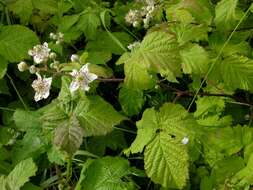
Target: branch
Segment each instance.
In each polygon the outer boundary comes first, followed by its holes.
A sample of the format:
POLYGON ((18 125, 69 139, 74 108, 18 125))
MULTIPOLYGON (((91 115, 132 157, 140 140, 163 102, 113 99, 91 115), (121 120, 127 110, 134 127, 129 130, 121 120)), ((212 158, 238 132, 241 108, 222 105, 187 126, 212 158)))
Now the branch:
MULTIPOLYGON (((177 95, 175 100, 173 101, 176 101, 179 97, 186 96, 193 97, 196 93, 197 92, 183 91, 178 89, 170 86, 166 84, 160 83, 158 84, 163 88, 168 90, 171 91, 175 92, 176 96, 177 95)), ((200 96, 208 96, 223 97, 227 97, 235 100, 239 99, 235 96, 230 94, 220 93, 221 94, 217 93, 200 92, 197 94, 200 96)), ((250 106, 248 107, 253 107, 253 104, 247 103, 249 102, 241 102, 235 101, 237 102, 229 102, 231 103, 235 103, 239 105, 250 106)))

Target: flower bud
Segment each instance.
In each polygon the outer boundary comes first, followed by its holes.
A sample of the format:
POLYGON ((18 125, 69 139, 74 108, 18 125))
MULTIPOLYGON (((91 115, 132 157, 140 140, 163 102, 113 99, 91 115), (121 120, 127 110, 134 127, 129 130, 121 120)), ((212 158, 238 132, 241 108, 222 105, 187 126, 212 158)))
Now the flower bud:
POLYGON ((71 62, 78 62, 79 60, 79 56, 76 54, 72 54, 70 60, 71 58, 71 62))
POLYGON ((16 66, 18 66, 18 70, 21 72, 23 72, 28 69, 28 65, 23 61, 21 62, 16 66))
POLYGON ((53 52, 49 54, 49 58, 54 60, 54 58, 55 60, 57 56, 56 53, 53 52))
POLYGON ((33 65, 31 65, 29 69, 29 71, 31 74, 35 74, 37 72, 37 68, 33 65))

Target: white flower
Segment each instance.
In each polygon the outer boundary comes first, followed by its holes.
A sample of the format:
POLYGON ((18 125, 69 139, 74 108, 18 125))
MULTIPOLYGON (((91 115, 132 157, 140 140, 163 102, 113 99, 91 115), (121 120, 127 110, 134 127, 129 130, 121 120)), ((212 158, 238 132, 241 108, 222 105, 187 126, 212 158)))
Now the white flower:
POLYGON ((38 77, 36 81, 35 79, 32 84, 33 89, 35 90, 35 94, 34 98, 36 102, 40 100, 48 98, 49 94, 50 94, 50 90, 52 81, 52 77, 46 78, 44 77, 43 79, 39 73, 36 73, 37 77, 38 77))
POLYGON ((72 54, 70 60, 71 58, 71 62, 78 62, 79 60, 79 56, 76 54, 72 54))
POLYGON ((184 137, 181 142, 183 142, 181 143, 185 145, 188 144, 189 140, 189 138, 188 137, 184 137))
POLYGON ((90 87, 88 86, 89 84, 90 83, 96 79, 97 79, 97 75, 93 74, 94 73, 89 73, 89 71, 88 67, 89 63, 85 64, 87 65, 81 66, 83 67, 79 70, 81 71, 74 70, 69 74, 74 78, 70 85, 70 90, 72 93, 78 89, 80 88, 86 91, 88 91, 90 87))
POLYGON ((141 15, 139 11, 137 10, 133 10, 131 8, 125 17, 125 21, 130 24, 134 24, 135 22, 135 26, 138 22, 139 23, 140 18, 141 20, 141 15))
POLYGON ((32 64, 29 68, 29 72, 32 74, 35 74, 37 72, 37 68, 33 65, 32 64))
POLYGON ((18 70, 21 72, 22 72, 28 69, 28 65, 23 61, 21 62, 16 66, 18 66, 18 70))
POLYGON ((45 62, 47 62, 47 61, 49 57, 49 52, 52 50, 48 48, 48 43, 44 42, 46 43, 43 43, 43 45, 37 45, 33 47, 33 49, 28 51, 28 54, 33 57, 34 62, 38 64, 45 62))

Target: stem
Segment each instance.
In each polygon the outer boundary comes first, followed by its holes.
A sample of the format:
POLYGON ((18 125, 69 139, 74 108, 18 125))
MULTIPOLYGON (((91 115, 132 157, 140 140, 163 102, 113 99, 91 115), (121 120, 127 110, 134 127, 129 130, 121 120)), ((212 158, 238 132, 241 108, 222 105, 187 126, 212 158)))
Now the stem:
POLYGON ((68 184, 72 176, 72 159, 73 158, 69 157, 67 163, 66 179, 66 181, 67 185, 68 184))
POLYGON ((6 75, 10 81, 12 86, 13 86, 14 89, 17 94, 19 99, 23 105, 26 111, 27 109, 28 111, 28 108, 25 103, 20 94, 16 87, 16 86, 13 81, 13 80, 9 74, 7 72, 6 75))
POLYGON ((200 86, 193 97, 192 100, 189 105, 187 110, 189 111, 194 102, 202 87, 206 81, 209 75, 217 62, 221 56, 223 52, 223 51, 228 44, 229 42, 232 38, 235 32, 239 27, 242 22, 245 18, 246 16, 249 12, 251 8, 251 5, 244 14, 236 26, 233 30, 230 35, 226 41, 223 45, 220 51, 215 59, 211 65, 205 76, 200 85, 200 86))
POLYGON ((136 132, 129 130, 121 128, 115 127, 113 127, 114 129, 124 131, 122 132, 127 132, 132 134, 136 134, 136 132))
POLYGON ((106 79, 99 78, 96 80, 103 82, 121 82, 125 80, 120 78, 116 78, 106 79))
POLYGON ((4 107, 0 107, 0 111, 1 110, 7 111, 14 112, 16 111, 13 109, 8 108, 4 107))

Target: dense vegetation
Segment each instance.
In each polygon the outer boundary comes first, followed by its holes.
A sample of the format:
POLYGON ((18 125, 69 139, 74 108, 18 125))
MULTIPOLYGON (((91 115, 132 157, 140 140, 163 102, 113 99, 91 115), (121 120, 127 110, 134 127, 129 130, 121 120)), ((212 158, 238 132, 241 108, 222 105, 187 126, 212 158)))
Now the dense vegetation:
POLYGON ((136 189, 155 190, 180 189, 223 190, 248 190, 253 188, 253 95, 253 55, 252 51, 253 23, 253 6, 251 0, 137 0, 133 1, 113 0, 0 0, 0 157, 0 190, 56 190, 132 190, 136 189))

